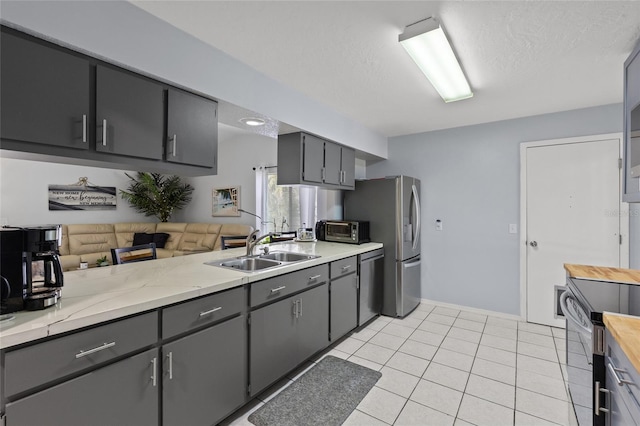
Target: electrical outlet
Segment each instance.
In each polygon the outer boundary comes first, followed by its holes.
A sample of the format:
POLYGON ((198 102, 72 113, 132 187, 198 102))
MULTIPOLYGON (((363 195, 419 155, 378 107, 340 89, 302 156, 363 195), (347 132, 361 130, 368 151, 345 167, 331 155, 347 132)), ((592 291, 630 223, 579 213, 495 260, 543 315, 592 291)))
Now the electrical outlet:
POLYGON ((516 224, 509 224, 509 233, 512 234, 517 234, 518 232, 518 225, 516 224))
POLYGON ((438 231, 442 231, 443 227, 442 222, 439 218, 437 221, 436 219, 436 230, 438 231))

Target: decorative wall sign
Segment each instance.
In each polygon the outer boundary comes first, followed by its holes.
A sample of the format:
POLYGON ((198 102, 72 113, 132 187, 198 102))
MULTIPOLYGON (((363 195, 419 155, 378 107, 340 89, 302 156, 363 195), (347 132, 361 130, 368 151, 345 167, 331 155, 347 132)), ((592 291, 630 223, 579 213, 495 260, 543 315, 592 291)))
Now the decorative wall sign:
POLYGON ((49 210, 112 210, 116 209, 117 196, 116 195, 116 187, 110 187, 96 186, 89 183, 86 177, 81 177, 77 183, 72 185, 48 185, 49 210))
POLYGON ((240 187, 214 188, 213 191, 212 216, 240 216, 239 208, 240 206, 240 187))

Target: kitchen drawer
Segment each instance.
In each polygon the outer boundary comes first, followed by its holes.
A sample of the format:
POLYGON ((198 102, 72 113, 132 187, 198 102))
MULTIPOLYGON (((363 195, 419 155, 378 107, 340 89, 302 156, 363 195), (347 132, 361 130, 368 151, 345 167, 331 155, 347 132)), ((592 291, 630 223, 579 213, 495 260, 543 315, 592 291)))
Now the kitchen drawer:
POLYGON ((5 398, 35 387, 91 367, 153 344, 157 341, 158 330, 157 313, 151 312, 130 318, 99 326, 62 337, 7 352, 5 356, 5 398))
POLYGON ((332 280, 351 273, 357 272, 357 256, 353 256, 351 257, 332 262, 330 268, 330 276, 332 280))
POLYGON ((244 286, 185 302, 162 310, 162 338, 166 339, 171 337, 223 319, 234 315, 244 310, 246 306, 246 291, 244 286))
POLYGON ((277 300, 283 297, 322 283, 328 280, 329 270, 328 265, 324 264, 299 271, 257 282, 251 284, 250 293, 250 306, 253 307, 277 300))

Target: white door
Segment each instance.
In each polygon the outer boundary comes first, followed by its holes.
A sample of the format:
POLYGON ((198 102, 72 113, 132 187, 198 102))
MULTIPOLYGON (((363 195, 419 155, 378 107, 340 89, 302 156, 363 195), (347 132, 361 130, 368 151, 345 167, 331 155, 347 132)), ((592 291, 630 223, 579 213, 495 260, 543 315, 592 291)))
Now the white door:
POLYGON ((564 286, 566 274, 562 264, 569 263, 620 267, 621 256, 620 249, 620 171, 618 163, 620 148, 620 139, 610 139, 526 147, 526 228, 524 236, 526 240, 526 303, 527 321, 560 327, 564 327, 564 320, 555 316, 555 286, 564 286))

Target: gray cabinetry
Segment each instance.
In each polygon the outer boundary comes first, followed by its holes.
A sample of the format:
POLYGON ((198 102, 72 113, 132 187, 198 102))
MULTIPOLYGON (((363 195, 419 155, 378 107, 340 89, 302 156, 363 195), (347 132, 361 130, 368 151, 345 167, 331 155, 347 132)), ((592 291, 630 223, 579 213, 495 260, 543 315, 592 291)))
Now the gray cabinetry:
POLYGON ((624 64, 624 114, 625 172, 624 201, 629 202, 640 202, 640 41, 624 64))
MULTIPOLYGON (((314 270, 312 276, 320 275, 325 277, 325 281, 318 281, 322 278, 315 278, 313 287, 303 291, 280 298, 267 305, 263 305, 250 313, 249 349, 250 371, 250 395, 254 396, 297 366, 312 355, 328 345, 329 310, 328 287, 326 280, 328 273, 327 264, 322 266, 292 273, 285 276, 293 282, 300 282, 299 288, 307 288, 310 270, 314 270), (316 274, 317 268, 324 268, 324 273, 316 274)), ((251 286, 261 286, 262 281, 251 286)), ((267 279, 269 288, 273 283, 267 279)))
POLYGON ((4 140, 8 140, 57 146, 85 150, 89 148, 88 133, 90 106, 90 63, 85 59, 54 48, 50 48, 33 41, 3 31, 0 40, 0 79, 1 83, 0 112, 0 137, 4 140))
POLYGON ((167 136, 166 153, 166 161, 178 163, 215 168, 217 164, 217 148, 218 142, 217 121, 217 102, 186 92, 170 88, 168 92, 167 136))
POLYGON ((161 85, 131 73, 98 65, 96 72, 96 147, 98 151, 143 158, 161 160, 163 156, 163 140, 164 124, 163 101, 163 89, 161 85))
MULTIPOLYGON (((74 379, 10 403, 6 405, 6 425, 34 425, 45 426, 50 425, 81 426, 101 424, 124 425, 159 425, 159 399, 158 395, 159 377, 158 349, 152 349, 145 352, 98 369, 74 379)), ((30 368, 49 368, 46 363, 30 368)), ((28 372, 23 369, 22 374, 28 372)))
POLYGON ((321 138, 302 132, 299 132, 278 136, 278 185, 307 184, 324 187, 328 189, 353 189, 355 184, 355 150, 321 138))
POLYGON ((617 426, 636 425, 640 424, 640 373, 636 370, 615 339, 608 329, 606 331, 605 340, 607 347, 605 359, 606 375, 606 388, 608 392, 610 402, 608 415, 609 417, 608 425, 613 426, 617 426))
POLYGON ((222 419, 244 404, 246 395, 247 371, 247 355, 246 316, 241 315, 182 338, 163 346, 163 425, 207 425, 216 424, 222 419))
POLYGON ((349 332, 357 327, 358 323, 357 307, 358 303, 358 291, 357 256, 346 258, 331 263, 330 272, 331 279, 330 286, 330 337, 331 341, 335 341, 339 339, 349 332))

